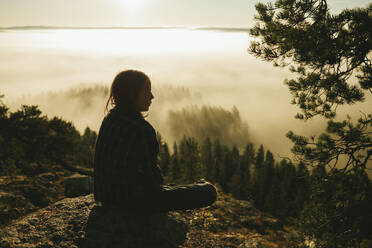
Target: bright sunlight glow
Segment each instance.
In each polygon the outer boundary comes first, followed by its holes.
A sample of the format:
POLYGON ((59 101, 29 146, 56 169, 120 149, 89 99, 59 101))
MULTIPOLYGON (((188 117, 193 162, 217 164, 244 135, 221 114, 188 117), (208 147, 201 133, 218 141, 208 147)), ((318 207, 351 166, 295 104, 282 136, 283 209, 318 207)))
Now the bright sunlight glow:
MULTIPOLYGON (((90 53, 115 54, 146 54, 173 53, 195 53, 197 54, 209 52, 217 53, 219 51, 228 51, 240 54, 246 52, 236 45, 237 41, 244 47, 247 43, 248 36, 244 33, 233 33, 228 36, 222 32, 187 30, 189 29, 175 29, 169 30, 165 29, 143 30, 138 30, 124 29, 122 30, 101 30, 97 32, 96 30, 57 30, 52 33, 39 33, 29 32, 28 34, 32 40, 28 45, 34 48, 45 49, 51 48, 64 50, 65 52, 70 51, 77 51, 90 53), (44 43, 47 36, 52 41, 50 47, 44 43)), ((17 32, 12 35, 16 38, 17 32)), ((15 43, 10 41, 9 44, 15 43)), ((21 47, 16 48, 21 50, 21 47)))
POLYGON ((129 10, 133 10, 137 8, 143 1, 144 0, 121 0, 126 8, 131 9, 129 10))

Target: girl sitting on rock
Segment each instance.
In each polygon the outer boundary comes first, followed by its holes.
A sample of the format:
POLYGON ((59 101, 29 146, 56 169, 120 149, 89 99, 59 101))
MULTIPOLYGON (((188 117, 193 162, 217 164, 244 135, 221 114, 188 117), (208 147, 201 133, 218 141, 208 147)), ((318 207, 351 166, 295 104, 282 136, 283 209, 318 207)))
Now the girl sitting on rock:
POLYGON ((144 119, 142 112, 148 111, 154 97, 151 91, 151 82, 148 76, 142 72, 134 70, 125 70, 116 75, 110 89, 110 94, 105 108, 106 115, 102 122, 96 143, 94 161, 94 197, 97 204, 106 207, 114 207, 133 215, 147 215, 174 210, 181 210, 205 207, 214 203, 217 196, 216 188, 212 184, 205 182, 177 186, 163 185, 163 177, 158 162, 159 145, 157 140, 155 131, 151 124, 144 119), (112 107, 109 111, 108 106, 112 107))

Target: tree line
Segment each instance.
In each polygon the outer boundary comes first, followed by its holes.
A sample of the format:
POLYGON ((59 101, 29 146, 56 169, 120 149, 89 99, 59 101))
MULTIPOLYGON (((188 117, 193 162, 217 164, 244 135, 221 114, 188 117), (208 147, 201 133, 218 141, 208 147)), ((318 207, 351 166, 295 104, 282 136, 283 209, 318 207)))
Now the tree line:
POLYGON ((272 152, 261 144, 257 149, 250 141, 241 152, 235 145, 229 146, 220 142, 219 139, 212 139, 208 137, 202 142, 198 142, 195 138, 185 136, 179 141, 173 143, 172 152, 169 146, 158 132, 158 141, 160 145, 160 165, 165 179, 165 183, 187 184, 196 182, 202 178, 214 184, 225 193, 230 194, 235 198, 243 200, 248 200, 253 202, 257 208, 269 212, 275 216, 285 219, 292 217, 298 217, 306 201, 308 200, 311 180, 311 174, 305 165, 300 163, 296 165, 286 159, 276 161, 272 152))
POLYGON ((9 108, 2 102, 0 96, 0 176, 7 175, 22 174, 31 175, 46 171, 53 165, 82 165, 88 167, 93 167, 93 153, 97 135, 96 132, 87 127, 82 135, 71 122, 68 122, 58 117, 54 117, 49 119, 35 106, 22 105, 20 109, 14 112, 9 111, 9 108))

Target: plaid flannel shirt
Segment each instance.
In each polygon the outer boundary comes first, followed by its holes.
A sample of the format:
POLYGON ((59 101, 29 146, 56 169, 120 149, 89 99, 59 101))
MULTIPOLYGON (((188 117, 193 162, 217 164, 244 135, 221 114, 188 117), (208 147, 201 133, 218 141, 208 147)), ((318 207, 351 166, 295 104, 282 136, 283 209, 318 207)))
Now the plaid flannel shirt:
POLYGON ((129 114, 122 111, 118 108, 113 108, 104 119, 101 125, 96 143, 94 161, 94 196, 96 201, 108 206, 135 207, 136 205, 150 201, 162 190, 163 178, 158 163, 159 146, 156 137, 155 131, 151 125, 138 114, 129 114))

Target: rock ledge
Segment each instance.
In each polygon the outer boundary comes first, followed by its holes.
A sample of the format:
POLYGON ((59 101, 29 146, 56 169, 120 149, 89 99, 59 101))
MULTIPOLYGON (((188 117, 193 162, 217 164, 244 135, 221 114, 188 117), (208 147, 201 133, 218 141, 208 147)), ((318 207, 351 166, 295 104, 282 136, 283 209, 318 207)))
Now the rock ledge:
POLYGON ((51 247, 60 248, 72 248, 76 247, 89 248, 102 248, 107 247, 134 248, 141 247, 158 248, 177 247, 185 241, 189 226, 187 221, 178 211, 149 216, 138 217, 126 216, 116 212, 108 212, 99 207, 95 206, 93 195, 89 195, 73 198, 66 198, 47 207, 26 216, 20 220, 15 221, 0 233, 0 248, 47 248, 51 247))

